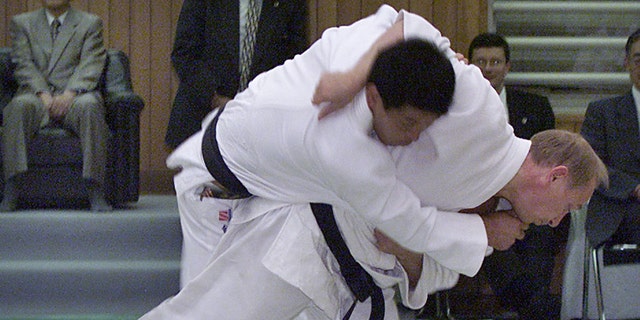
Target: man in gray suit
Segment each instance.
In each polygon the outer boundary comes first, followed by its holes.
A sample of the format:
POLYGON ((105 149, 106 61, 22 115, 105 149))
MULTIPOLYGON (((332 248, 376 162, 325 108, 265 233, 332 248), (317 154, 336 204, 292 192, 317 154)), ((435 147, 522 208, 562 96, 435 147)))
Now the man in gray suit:
POLYGON ((103 195, 103 184, 105 172, 106 140, 109 133, 105 118, 104 101, 96 87, 105 66, 106 56, 102 35, 102 22, 99 17, 72 8, 69 0, 42 0, 42 9, 17 15, 12 18, 10 25, 12 44, 12 59, 16 66, 14 74, 19 86, 17 93, 3 111, 4 132, 3 139, 3 162, 6 185, 0 211, 12 211, 16 209, 21 173, 27 171, 27 146, 31 137, 42 127, 48 125, 58 125, 73 131, 81 138, 83 153, 83 182, 87 187, 93 212, 111 210, 103 195))
POLYGON ((619 242, 640 244, 640 143, 639 116, 638 111, 640 107, 640 28, 628 38, 625 48, 626 53, 624 63, 633 84, 632 89, 626 94, 591 102, 587 109, 581 133, 607 166, 609 171, 610 187, 606 189, 596 189, 588 205, 586 227, 586 234, 591 245, 597 246, 608 240, 619 242))

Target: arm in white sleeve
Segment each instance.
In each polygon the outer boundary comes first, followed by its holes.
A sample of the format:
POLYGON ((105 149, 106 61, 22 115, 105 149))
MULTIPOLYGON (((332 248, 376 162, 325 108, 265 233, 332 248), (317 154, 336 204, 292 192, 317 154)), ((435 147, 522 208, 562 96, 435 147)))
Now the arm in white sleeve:
POLYGON ((367 149, 366 152, 351 145, 338 154, 347 154, 350 149, 353 155, 350 159, 354 165, 347 167, 336 165, 322 173, 336 183, 331 189, 336 190, 338 197, 344 200, 346 205, 359 214, 372 225, 409 250, 427 254, 445 267, 468 276, 476 275, 482 264, 488 243, 485 227, 481 217, 474 214, 463 214, 455 212, 440 211, 435 207, 420 207, 420 201, 410 189, 395 177, 391 160, 384 161, 381 152, 375 153, 373 149, 367 149), (345 171, 350 168, 358 168, 358 170, 345 171))
POLYGON ((481 217, 475 214, 462 214, 455 212, 440 211, 434 207, 423 207, 419 209, 417 216, 412 210, 393 216, 385 216, 385 221, 380 221, 377 227, 399 243, 410 250, 426 254, 446 268, 471 277, 478 272, 483 262, 488 245, 488 241, 485 227, 481 217))
MULTIPOLYGON (((339 154, 370 155, 370 159, 353 159, 356 170, 341 172, 343 159, 332 159, 339 162, 324 173, 328 176, 335 176, 332 181, 344 181, 344 176, 349 176, 349 181, 332 189, 338 191, 338 196, 346 201, 354 211, 364 215, 368 221, 405 247, 416 252, 426 253, 445 267, 460 273, 471 276, 475 275, 481 266, 487 247, 487 239, 484 224, 479 216, 437 211, 435 207, 420 208, 420 201, 404 183, 398 180, 392 168, 384 164, 378 157, 384 157, 379 150, 363 149, 369 145, 364 143, 357 146, 351 145, 342 150, 336 145, 326 146, 339 154)), ((441 36, 440 32, 425 20, 417 15, 405 12, 395 17, 387 29, 391 30, 398 25, 392 23, 402 21, 404 37, 419 37, 433 42, 442 50, 448 50, 447 55, 456 60, 455 53, 449 49, 450 40, 441 36)), ((391 37, 383 43, 391 43, 395 37, 391 37)), ((385 34, 377 40, 384 39, 389 34, 385 34)), ((385 46, 379 42, 377 46, 385 46)))
MULTIPOLYGON (((370 143, 370 148, 364 149, 365 144, 343 146, 339 154, 348 154, 349 150, 354 155, 350 158, 353 166, 347 167, 337 164, 322 173, 339 183, 331 187, 338 192, 338 197, 345 200, 349 207, 362 216, 374 226, 404 247, 415 252, 425 253, 447 268, 469 276, 475 275, 480 268, 484 259, 488 241, 484 223, 479 215, 442 211, 433 206, 421 206, 421 202, 411 189, 395 176, 395 163, 388 158, 385 162, 383 151, 377 152, 370 143), (360 169, 347 171, 350 168, 360 169)), ((341 161, 335 158, 326 161, 341 161)), ((341 145, 333 148, 341 148, 341 145)))
MULTIPOLYGON (((341 162, 324 173, 328 176, 335 176, 332 181, 344 181, 344 176, 349 176, 352 180, 333 189, 338 190, 338 196, 346 201, 349 207, 361 214, 370 222, 402 245, 413 251, 426 253, 445 267, 460 273, 471 276, 475 275, 481 266, 487 247, 486 232, 481 218, 476 215, 465 215, 449 212, 440 212, 434 207, 420 208, 420 201, 406 185, 397 179, 389 167, 383 166, 376 167, 370 160, 354 164, 353 168, 359 169, 342 172, 334 169, 341 167, 341 162)), ((392 15, 391 11, 381 7, 378 14, 383 15, 388 11, 393 20, 389 21, 387 29, 390 33, 381 33, 372 51, 376 53, 383 47, 395 41, 398 24, 393 24, 401 21, 404 38, 421 38, 432 42, 452 59, 456 59, 455 54, 449 47, 450 41, 441 35, 439 31, 421 17, 404 11, 399 15, 392 15)), ((373 158, 381 154, 375 150, 357 150, 353 145, 337 154, 368 154, 373 158)), ((373 63, 363 57, 355 68, 350 64, 353 69, 369 70, 367 63, 373 63)), ((340 45, 348 45, 356 40, 351 35, 341 40, 340 45)), ((330 71, 351 70, 346 64, 345 69, 339 68, 330 71)), ((339 146, 331 145, 326 147, 335 151, 339 146)), ((349 50, 341 50, 346 55, 349 50)), ((340 162, 345 159, 333 159, 340 162)), ((362 76, 363 72, 355 72, 362 76)), ((328 33, 322 36, 330 37, 328 33)), ((355 33, 362 34, 361 30, 355 33)))
POLYGON ((415 288, 410 288, 407 274, 403 273, 403 279, 399 284, 399 290, 403 305, 413 309, 418 309, 424 306, 429 295, 438 291, 451 288, 456 284, 459 278, 459 274, 442 266, 436 261, 427 255, 423 255, 422 272, 418 282, 415 288))

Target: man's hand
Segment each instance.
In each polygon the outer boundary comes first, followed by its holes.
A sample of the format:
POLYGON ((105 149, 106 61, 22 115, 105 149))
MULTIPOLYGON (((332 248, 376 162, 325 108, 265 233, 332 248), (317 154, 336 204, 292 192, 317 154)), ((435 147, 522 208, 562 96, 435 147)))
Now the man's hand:
POLYGON ((49 109, 49 114, 52 119, 60 119, 64 117, 67 113, 72 104, 76 95, 75 91, 65 90, 63 94, 53 97, 53 100, 49 109))
POLYGON ((529 225, 522 222, 515 214, 513 210, 506 210, 483 214, 480 215, 484 223, 486 229, 488 241, 488 245, 497 250, 506 250, 514 244, 517 239, 523 239, 525 235, 525 231, 528 229, 529 225))
POLYGON ((460 61, 467 65, 469 64, 469 60, 461 53, 456 53, 456 55, 455 55, 458 60, 459 61, 460 61))
POLYGON ((228 102, 232 99, 231 98, 223 95, 220 95, 216 93, 215 92, 211 100, 211 108, 212 110, 224 106, 228 102))
POLYGON ((423 254, 411 251, 403 247, 380 231, 376 229, 374 231, 374 235, 377 241, 376 245, 380 251, 396 256, 398 260, 407 273, 409 281, 409 287, 413 289, 417 284, 422 271, 423 254))
POLYGON ((42 102, 46 110, 50 110, 53 99, 52 95, 48 92, 42 92, 38 94, 38 96, 42 102))

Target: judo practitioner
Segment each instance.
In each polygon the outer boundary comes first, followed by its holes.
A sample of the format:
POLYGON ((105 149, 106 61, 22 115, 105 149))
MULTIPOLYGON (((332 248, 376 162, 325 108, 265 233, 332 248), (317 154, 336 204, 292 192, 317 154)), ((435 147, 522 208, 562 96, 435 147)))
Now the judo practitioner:
MULTIPOLYGON (((311 110, 310 119, 315 119, 315 108, 310 105, 311 98, 315 84, 323 72, 348 70, 366 51, 382 32, 391 27, 395 20, 378 20, 378 30, 372 29, 370 33, 364 28, 341 41, 345 43, 331 55, 341 58, 320 62, 330 51, 332 38, 339 39, 347 28, 337 34, 328 30, 322 40, 300 57, 289 62, 284 66, 261 76, 247 93, 238 96, 235 101, 259 101, 265 105, 270 103, 283 101, 297 108, 311 110)), ((214 211, 190 210, 194 207, 205 207, 210 200, 200 196, 203 187, 213 179, 206 169, 200 157, 192 157, 202 153, 201 144, 204 130, 194 136, 170 157, 167 162, 170 167, 183 169, 174 179, 181 213, 191 213, 190 215, 181 214, 184 238, 183 267, 182 279, 189 279, 202 266, 208 261, 208 256, 204 253, 213 249, 214 237, 219 237, 223 226, 219 219, 219 215, 224 220, 228 215, 228 207, 221 207, 214 211), (201 237, 205 230, 210 230, 210 236, 201 237)), ((370 199, 362 198, 345 184, 343 194, 354 198, 364 206, 379 207, 386 196, 393 200, 387 205, 389 209, 396 203, 408 209, 411 203, 391 195, 395 192, 404 192, 410 196, 410 192, 399 183, 397 187, 393 186, 387 188, 385 184, 396 184, 395 178, 387 179, 379 179, 365 171, 365 166, 352 163, 353 170, 345 166, 344 162, 353 158, 353 148, 344 152, 343 158, 339 158, 340 151, 332 145, 327 149, 330 160, 345 168, 348 172, 333 170, 335 175, 357 187, 362 186, 365 178, 372 182, 368 184, 370 199), (361 177, 350 177, 357 173, 361 177), (373 186, 382 192, 374 191, 373 186)), ((319 197, 322 193, 293 185, 288 177, 295 175, 284 161, 279 162, 279 157, 286 152, 272 157, 267 153, 278 149, 269 147, 266 151, 257 149, 253 146, 246 148, 239 144, 230 143, 232 149, 250 149, 259 154, 263 165, 267 167, 263 160, 270 159, 272 163, 281 163, 285 165, 283 172, 286 177, 278 179, 281 184, 279 191, 284 191, 285 195, 272 192, 273 185, 266 186, 261 190, 252 190, 252 194, 261 195, 262 190, 268 193, 266 197, 291 202, 312 201, 333 203, 337 200, 340 204, 344 203, 344 199, 338 199, 334 193, 326 197, 319 197), (288 190, 306 191, 307 194, 295 195, 288 190), (307 193, 311 195, 318 198, 308 198, 307 193)), ((378 152, 385 152, 382 156, 373 157, 373 153, 365 151, 365 163, 376 157, 375 161, 384 161, 389 174, 394 170, 385 151, 377 141, 366 141, 378 152)), ((456 55, 449 48, 449 41, 425 21, 425 26, 435 35, 432 40, 452 58, 456 55)), ((268 130, 263 124, 267 118, 259 117, 257 125, 251 125, 245 121, 229 121, 259 130, 258 137, 266 139, 267 134, 276 134, 276 130, 268 130)), ((356 211, 374 215, 378 212, 397 211, 377 208, 373 210, 367 208, 356 211)), ((219 120, 224 122, 224 115, 233 112, 231 104, 219 120)), ((484 228, 480 219, 464 217, 464 220, 473 219, 480 227, 484 228)), ((302 174, 311 174, 312 170, 300 167, 302 174)), ((319 144, 316 137, 307 146, 314 146, 319 144)), ((243 137, 251 132, 241 128, 243 137)), ((389 7, 393 13, 389 16, 395 17, 398 13, 389 7)), ((299 183, 304 184, 309 181, 303 177, 299 183)), ((205 129, 211 120, 210 116, 205 122, 205 129)), ((281 117, 281 112, 275 112, 275 117, 281 117)), ((418 209, 414 198, 413 208, 418 209)), ((276 170, 264 170, 275 174, 276 170)), ((377 162, 372 162, 369 167, 375 166, 377 162)), ((220 151, 228 150, 223 145, 220 151)), ((257 145, 267 146, 258 141, 257 145)), ((289 137, 297 135, 286 133, 289 137)), ((409 218, 412 222, 417 220, 409 218)), ((486 237, 483 230, 482 236, 486 237)))
MULTIPOLYGON (((515 139, 504 115, 496 116, 502 107, 497 96, 476 68, 456 62, 450 49, 449 54, 456 76, 456 95, 449 112, 438 119, 411 146, 393 148, 390 155, 400 170, 396 173, 415 185, 421 201, 415 200, 398 181, 394 181, 391 188, 379 191, 382 181, 356 180, 358 185, 349 184, 336 191, 314 189, 318 172, 333 178, 336 174, 312 170, 302 178, 282 178, 284 187, 273 184, 270 176, 249 177, 252 173, 233 167, 233 156, 229 166, 251 193, 262 195, 235 203, 233 219, 210 264, 176 296, 148 314, 145 318, 195 319, 214 314, 222 318, 239 319, 265 318, 276 319, 291 318, 301 313, 313 318, 338 318, 346 314, 354 298, 344 282, 329 251, 324 243, 307 202, 315 201, 334 204, 336 218, 346 242, 357 261, 373 274, 377 284, 387 288, 400 281, 404 304, 415 307, 424 302, 427 293, 455 283, 458 275, 444 267, 471 275, 477 271, 487 249, 489 229, 484 228, 488 218, 436 210, 433 206, 417 210, 420 205, 433 205, 430 201, 441 202, 440 208, 459 208, 472 207, 503 190, 518 212, 517 200, 532 201, 505 187, 513 181, 528 181, 532 172, 536 172, 536 183, 549 185, 541 196, 549 196, 553 190, 561 194, 539 215, 524 211, 519 216, 525 223, 556 224, 569 210, 580 206, 589 197, 599 179, 590 172, 577 181, 576 188, 568 182, 577 175, 557 162, 541 163, 535 154, 529 155, 529 141, 515 139), (393 256, 381 254, 373 244, 373 228, 378 228, 411 250, 424 253, 422 275, 415 287, 409 288, 406 275, 393 256), (364 198, 351 203, 342 199, 343 193, 364 198), (389 201, 411 206, 391 209, 384 206, 389 201), (468 127, 476 121, 487 127, 482 129, 468 127), (467 130, 469 134, 460 136, 460 130, 467 130), (469 173, 459 169, 469 165, 469 173), (433 192, 443 197, 431 199, 433 192), (420 214, 407 214, 415 208, 420 214), (359 208, 376 210, 375 214, 359 208), (383 210, 375 209, 382 202, 383 210), (254 178, 258 183, 246 183, 254 178)), ((362 52, 367 45, 358 42, 381 34, 397 21, 403 21, 404 37, 420 36, 448 47, 448 42, 430 25, 419 17, 384 6, 376 14, 349 27, 332 29, 305 54, 258 78, 236 100, 263 103, 273 109, 286 91, 293 106, 308 102, 321 72, 346 70, 360 57, 353 52, 362 52), (314 67, 322 64, 320 57, 336 63, 325 49, 338 51, 342 57, 353 57, 349 63, 319 70, 308 70, 299 66, 304 62, 314 67)), ((205 184, 213 179, 199 157, 191 156, 200 153, 204 133, 200 133, 178 148, 170 160, 184 170, 200 171, 190 183, 205 184)), ((228 146, 218 131, 222 157, 227 150, 260 146, 258 142, 228 146)), ((318 125, 359 112, 356 104, 339 111, 318 125)), ((586 171, 597 166, 597 158, 578 147, 587 165, 586 171)), ((346 157, 363 150, 347 149, 332 155, 346 157)), ((348 139, 341 124, 330 128, 348 139)), ((272 148, 269 152, 278 158, 285 149, 272 148)), ((338 179, 359 173, 340 170, 338 179)), ((254 161, 269 161, 269 155, 260 154, 254 161)), ((297 138, 304 142, 307 132, 302 130, 297 138)), ((304 168, 286 167, 282 164, 281 172, 304 168)), ((335 145, 320 145, 327 150, 337 150, 335 145)), ((259 115, 261 120, 271 119, 268 112, 259 115)), ((220 125, 226 112, 232 109, 230 104, 220 117, 220 125)), ((273 133, 263 127, 263 137, 273 133)), ((377 162, 377 152, 368 156, 377 162)), ((290 126, 307 125, 294 122, 290 126)))

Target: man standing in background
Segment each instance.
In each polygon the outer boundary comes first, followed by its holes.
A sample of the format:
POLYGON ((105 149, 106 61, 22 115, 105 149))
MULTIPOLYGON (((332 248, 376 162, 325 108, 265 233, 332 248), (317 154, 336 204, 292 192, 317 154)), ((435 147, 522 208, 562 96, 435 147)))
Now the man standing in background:
MULTIPOLYGON (((489 280, 491 286, 504 305, 516 309, 522 319, 558 319, 560 311, 560 299, 551 295, 549 289, 556 255, 567 228, 562 227, 555 229, 548 226, 531 225, 523 240, 518 240, 512 247, 505 251, 496 251, 485 259, 482 269, 489 280)), ((475 37, 470 44, 468 55, 469 61, 481 69, 482 73, 499 95, 505 107, 509 122, 518 138, 530 139, 535 133, 555 127, 555 118, 548 99, 543 96, 505 87, 504 80, 511 67, 510 58, 510 47, 501 35, 490 33, 484 33, 475 37)), ((504 203, 498 203, 498 210, 504 208, 504 203)))
POLYGON ((216 1, 184 0, 178 21, 173 50, 171 56, 172 63, 180 81, 174 102, 164 142, 172 149, 200 129, 202 120, 212 109, 223 105, 245 87, 255 76, 280 64, 307 49, 307 2, 303 0, 288 1, 260 0, 216 1))

